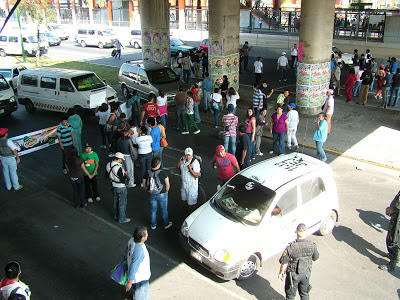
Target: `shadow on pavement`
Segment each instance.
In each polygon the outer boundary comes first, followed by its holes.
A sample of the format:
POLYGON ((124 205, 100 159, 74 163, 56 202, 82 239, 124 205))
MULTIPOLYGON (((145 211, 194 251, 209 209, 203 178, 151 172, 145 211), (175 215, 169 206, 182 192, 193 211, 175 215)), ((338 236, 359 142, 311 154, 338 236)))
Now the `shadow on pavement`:
POLYGON ((383 214, 371 211, 365 211, 361 209, 356 209, 357 212, 359 212, 359 216, 364 222, 364 223, 368 225, 374 229, 379 232, 382 232, 387 231, 388 226, 389 222, 385 216, 383 214))
POLYGON ((352 229, 344 226, 337 226, 335 230, 332 232, 337 241, 341 241, 345 242, 356 250, 361 254, 369 258, 374 264, 379 265, 387 263, 387 260, 383 259, 386 255, 386 253, 375 247, 375 246, 353 232, 352 229), (372 254, 373 251, 376 255, 372 254))
MULTIPOLYGON (((257 274, 247 281, 242 281, 236 280, 236 285, 249 293, 249 295, 252 295, 258 299, 274 299, 272 300, 281 299, 286 299, 283 295, 274 290, 271 286, 270 282, 257 274)), ((282 293, 284 290, 284 285, 282 282, 282 293)))

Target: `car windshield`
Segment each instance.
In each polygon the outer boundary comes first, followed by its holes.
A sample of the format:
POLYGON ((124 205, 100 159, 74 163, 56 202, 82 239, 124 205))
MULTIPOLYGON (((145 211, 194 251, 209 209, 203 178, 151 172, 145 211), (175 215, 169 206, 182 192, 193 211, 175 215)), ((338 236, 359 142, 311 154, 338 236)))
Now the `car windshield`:
POLYGON ((221 189, 218 192, 214 198, 213 203, 222 211, 243 223, 251 225, 257 225, 260 223, 271 204, 276 194, 274 191, 253 180, 241 175, 238 175, 233 178, 221 189))
POLYGON ((171 69, 167 68, 163 68, 163 69, 154 70, 150 71, 147 71, 148 78, 151 83, 156 84, 165 84, 174 82, 179 80, 179 78, 171 69))
POLYGON ((46 35, 44 36, 51 37, 55 37, 52 33, 48 32, 44 34, 46 35))
POLYGON ((103 31, 103 35, 106 36, 115 35, 115 34, 112 30, 108 29, 103 31))
POLYGON ((74 77, 71 79, 75 87, 78 91, 85 91, 94 90, 100 88, 105 87, 105 85, 103 81, 93 73, 89 74, 87 74, 79 76, 74 77))
POLYGON ((180 40, 177 40, 173 39, 172 41, 171 39, 171 44, 174 44, 176 46, 181 46, 186 44, 182 41, 180 40))
POLYGON ((28 39, 31 43, 38 43, 38 41, 37 36, 29 36, 28 39))
POLYGON ((9 86, 7 81, 2 77, 0 77, 0 90, 5 90, 9 89, 9 86))
POLYGON ((13 77, 10 75, 12 74, 10 69, 0 69, 0 74, 2 74, 5 78, 9 78, 13 77))
POLYGON ((336 47, 334 47, 336 46, 332 47, 332 51, 336 53, 342 53, 342 51, 336 47))

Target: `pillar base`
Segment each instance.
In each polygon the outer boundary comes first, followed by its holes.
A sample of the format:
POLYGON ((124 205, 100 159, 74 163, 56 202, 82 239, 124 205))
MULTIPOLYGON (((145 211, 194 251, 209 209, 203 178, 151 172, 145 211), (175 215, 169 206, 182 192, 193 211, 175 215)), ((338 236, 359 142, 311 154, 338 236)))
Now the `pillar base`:
POLYGON ((320 106, 318 107, 302 107, 298 106, 296 107, 297 111, 301 114, 308 115, 317 115, 322 111, 320 106))

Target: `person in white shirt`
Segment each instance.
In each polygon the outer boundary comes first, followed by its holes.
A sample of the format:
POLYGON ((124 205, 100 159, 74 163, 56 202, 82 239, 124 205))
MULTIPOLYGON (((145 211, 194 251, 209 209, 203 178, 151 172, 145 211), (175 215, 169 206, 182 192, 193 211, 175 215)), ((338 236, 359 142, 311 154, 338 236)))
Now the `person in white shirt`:
POLYGON ((182 182, 181 195, 182 201, 187 202, 189 209, 189 213, 193 212, 197 203, 198 193, 198 178, 200 175, 200 163, 193 155, 193 150, 190 148, 186 148, 184 152, 185 156, 180 158, 177 167, 181 174, 182 182))
POLYGON ((254 62, 253 68, 253 72, 255 75, 255 84, 259 86, 261 82, 263 71, 262 57, 259 56, 257 60, 257 61, 254 62))
POLYGON ((291 104, 288 104, 288 110, 289 110, 287 114, 288 118, 289 132, 287 141, 288 149, 291 150, 292 139, 293 140, 293 144, 295 148, 294 150, 298 150, 298 144, 296 136, 297 128, 299 121, 299 115, 297 111, 295 109, 297 104, 293 103, 289 103, 291 104))
POLYGON ((140 182, 142 182, 144 176, 147 171, 150 170, 151 165, 152 153, 152 146, 153 140, 151 136, 146 134, 149 132, 146 126, 142 126, 139 132, 139 136, 136 138, 134 143, 138 146, 139 161, 140 165, 141 173, 140 182))
POLYGON ((294 44, 294 45, 291 50, 291 69, 295 69, 294 68, 296 65, 297 64, 298 52, 297 44, 294 44))
POLYGON ((19 278, 21 273, 21 269, 19 263, 15 261, 11 261, 6 265, 5 269, 6 277, 1 280, 0 285, 0 295, 1 299, 8 299, 12 295, 20 295, 24 296, 26 300, 30 299, 31 292, 28 286, 22 282, 19 278))
POLYGON ((106 149, 107 140, 106 137, 106 131, 105 129, 107 121, 108 121, 111 114, 111 108, 109 104, 108 103, 108 98, 106 98, 107 103, 103 103, 100 107, 96 107, 95 112, 95 116, 99 118, 99 125, 102 138, 102 144, 99 148, 106 149))
POLYGON ((281 56, 278 58, 277 65, 277 69, 280 73, 280 77, 279 82, 283 81, 287 81, 286 74, 286 72, 288 64, 288 60, 286 57, 286 52, 282 52, 281 56))
POLYGON ((334 100, 333 96, 334 92, 332 89, 328 89, 326 95, 327 93, 327 98, 323 106, 323 111, 326 115, 326 120, 328 124, 328 136, 331 130, 331 122, 334 111, 334 100))
POLYGON ((229 104, 232 104, 234 108, 233 111, 233 115, 236 115, 237 105, 237 100, 241 99, 238 93, 235 89, 236 88, 230 87, 226 96, 226 101, 227 99, 226 106, 227 108, 229 104))

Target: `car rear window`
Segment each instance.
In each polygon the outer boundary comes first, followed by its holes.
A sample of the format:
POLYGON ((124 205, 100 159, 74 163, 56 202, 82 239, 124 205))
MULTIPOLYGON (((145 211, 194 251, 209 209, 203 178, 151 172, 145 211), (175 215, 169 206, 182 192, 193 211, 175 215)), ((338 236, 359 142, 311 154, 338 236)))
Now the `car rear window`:
POLYGON ((162 84, 171 83, 179 80, 179 78, 171 69, 167 68, 163 68, 157 70, 147 71, 147 75, 149 79, 150 82, 154 84, 162 84))

